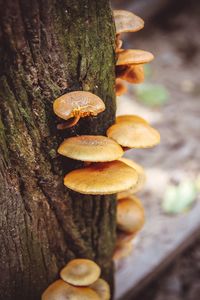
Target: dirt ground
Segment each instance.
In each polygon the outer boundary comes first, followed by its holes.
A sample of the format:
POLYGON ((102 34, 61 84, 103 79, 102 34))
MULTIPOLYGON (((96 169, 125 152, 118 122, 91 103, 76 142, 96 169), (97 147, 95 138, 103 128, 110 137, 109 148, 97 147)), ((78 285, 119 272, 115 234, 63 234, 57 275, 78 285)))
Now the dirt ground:
MULTIPOLYGON (((134 158, 148 169, 156 168, 169 175, 171 182, 176 182, 183 178, 194 178, 199 175, 200 157, 199 145, 200 137, 200 64, 200 17, 200 5, 199 1, 191 1, 190 6, 187 0, 186 5, 170 8, 157 16, 148 24, 143 32, 135 34, 132 39, 126 41, 124 48, 139 48, 148 50, 153 52, 156 58, 152 65, 152 75, 150 79, 151 82, 163 84, 168 90, 170 94, 169 101, 162 108, 148 109, 149 117, 161 134, 162 141, 160 146, 154 149, 148 151, 148 156, 146 150, 138 150, 130 152, 128 156, 134 158)), ((137 296, 134 300, 200 300, 200 238, 167 269, 164 273, 137 296)), ((150 204, 153 199, 153 191, 148 200, 150 204)), ((134 98, 133 90, 130 90, 129 96, 134 98)), ((139 104, 140 109, 143 107, 139 104)))

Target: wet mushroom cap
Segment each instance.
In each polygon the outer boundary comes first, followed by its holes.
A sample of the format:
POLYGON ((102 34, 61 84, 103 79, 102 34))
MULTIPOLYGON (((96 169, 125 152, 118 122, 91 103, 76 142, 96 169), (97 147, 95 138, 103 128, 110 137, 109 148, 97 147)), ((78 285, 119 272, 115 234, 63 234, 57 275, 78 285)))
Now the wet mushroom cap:
POLYGON ((137 115, 118 115, 116 118, 116 123, 125 122, 136 122, 140 123, 149 124, 146 120, 141 117, 137 115))
POLYGON ((131 49, 127 49, 127 50, 120 51, 118 54, 118 57, 116 65, 118 66, 125 65, 143 64, 148 63, 153 60, 154 57, 152 53, 142 50, 131 49))
POLYGON ((144 216, 144 209, 139 199, 134 196, 135 197, 129 197, 119 200, 117 204, 117 228, 125 232, 131 233, 135 233, 139 231, 142 227, 144 224, 145 217, 144 216))
POLYGON ((67 283, 62 280, 58 280, 53 283, 46 289, 42 295, 41 300, 99 300, 101 299, 93 289, 86 287, 75 287, 67 283))
POLYGON ((86 286, 90 285, 96 281, 100 276, 101 271, 99 266, 94 262, 90 260, 86 259, 73 259, 62 269, 60 273, 60 277, 66 282, 73 285, 78 286, 86 286))
POLYGON ((96 282, 91 285, 90 284, 90 288, 94 290, 99 296, 101 300, 109 300, 111 296, 110 292, 110 288, 107 282, 101 278, 99 278, 96 282))
POLYGON ((136 170, 130 167, 126 164, 117 160, 117 161, 108 162, 104 163, 96 163, 92 164, 87 167, 80 169, 75 170, 67 174, 64 179, 64 183, 66 187, 77 192, 84 194, 102 195, 107 194, 114 194, 118 192, 126 190, 137 185, 138 177, 136 170))
POLYGON ((97 115, 101 112, 105 110, 105 105, 103 101, 97 96, 96 95, 89 92, 81 91, 74 91, 76 92, 72 92, 65 94, 54 101, 53 106, 54 113, 59 117, 65 120, 67 120, 70 118, 77 117, 75 116, 80 115, 80 117, 92 116, 96 116, 97 115))
POLYGON ((95 162, 100 162, 111 161, 115 160, 119 158, 123 155, 123 149, 114 141, 104 136, 82 135, 84 136, 80 136, 72 137, 67 139, 60 145, 58 149, 58 153, 72 159, 84 161, 95 162))
POLYGON ((123 147, 130 148, 147 148, 152 147, 160 143, 160 136, 157 130, 156 130, 147 124, 140 123, 136 122, 119 122, 119 123, 112 125, 107 131, 107 135, 108 137, 113 139, 114 140, 123 147))
POLYGON ((119 34, 125 32, 134 32, 138 31, 144 27, 144 21, 139 17, 133 13, 129 11, 123 10, 114 10, 113 13, 115 22, 116 30, 116 34, 119 34))
POLYGON ((125 158, 120 158, 119 160, 125 163, 137 171, 138 176, 138 180, 137 185, 133 188, 131 188, 131 192, 134 193, 138 192, 144 185, 146 180, 146 177, 145 172, 142 166, 138 164, 132 160, 125 158))
POLYGON ((116 96, 120 96, 127 92, 127 88, 125 84, 124 85, 123 81, 118 78, 116 80, 116 87, 115 85, 116 91, 116 96))

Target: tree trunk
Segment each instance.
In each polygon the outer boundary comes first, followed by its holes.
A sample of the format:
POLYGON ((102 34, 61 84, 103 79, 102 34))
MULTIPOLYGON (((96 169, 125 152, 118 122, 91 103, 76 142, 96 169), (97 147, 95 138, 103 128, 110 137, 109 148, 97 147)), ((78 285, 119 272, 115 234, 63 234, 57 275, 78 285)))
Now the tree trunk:
POLYGON ((113 123, 115 118, 114 71, 115 62, 114 45, 115 33, 109 0, 9 0, 0 0, 0 102, 0 276, 0 299, 9 300, 37 300, 45 288, 58 277, 60 268, 74 257, 85 257, 95 260, 101 266, 104 278, 111 279, 112 269, 111 257, 113 252, 115 236, 115 196, 86 196, 67 190, 63 184, 63 175, 70 170, 82 166, 81 162, 61 158, 55 150, 65 137, 83 134, 105 134, 106 129, 113 123), (62 131, 57 129, 58 118, 53 114, 52 103, 55 98, 67 92, 76 90, 90 91, 101 97, 107 106, 105 112, 94 118, 84 118, 74 128, 62 131))

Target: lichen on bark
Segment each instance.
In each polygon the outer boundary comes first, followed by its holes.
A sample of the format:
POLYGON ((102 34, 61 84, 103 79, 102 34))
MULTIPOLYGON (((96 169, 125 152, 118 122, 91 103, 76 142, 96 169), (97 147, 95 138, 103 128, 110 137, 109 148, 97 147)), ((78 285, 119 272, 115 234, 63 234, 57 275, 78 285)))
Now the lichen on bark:
POLYGON ((63 185, 63 175, 68 171, 82 165, 81 163, 58 157, 56 150, 59 144, 65 137, 82 134, 104 134, 109 125, 113 123, 115 118, 114 71, 115 62, 114 45, 115 34, 111 10, 108 0, 61 0, 57 1, 51 0, 26 0, 6 1, 0 0, 0 42, 1 46, 0 55, 0 237, 1 241, 0 252, 1 259, 0 270, 0 299, 12 300, 16 299, 40 299, 40 295, 50 282, 57 278, 59 269, 69 260, 75 257, 88 257, 98 262, 102 268, 103 276, 111 279, 112 269, 111 259, 114 245, 115 233, 115 196, 88 196, 68 191, 63 185), (85 90, 93 92, 102 98, 106 105, 105 112, 94 118, 83 118, 76 127, 65 131, 58 131, 56 125, 58 121, 52 110, 53 99, 72 90, 85 90))

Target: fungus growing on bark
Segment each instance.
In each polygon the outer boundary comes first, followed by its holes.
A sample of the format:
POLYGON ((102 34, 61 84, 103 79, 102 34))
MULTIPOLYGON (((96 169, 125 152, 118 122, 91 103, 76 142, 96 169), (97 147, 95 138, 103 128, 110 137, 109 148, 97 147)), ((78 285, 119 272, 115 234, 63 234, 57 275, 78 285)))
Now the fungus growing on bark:
POLYGON ((129 49, 125 49, 127 50, 123 50, 118 53, 118 57, 116 65, 118 66, 129 65, 138 65, 148 63, 153 60, 154 57, 152 53, 143 50, 129 49))
POLYGON ((117 262, 118 261, 121 259, 126 257, 129 256, 132 251, 133 247, 131 240, 130 242, 127 242, 116 247, 114 252, 113 259, 113 260, 117 262))
POLYGON ((109 300, 111 296, 110 292, 110 288, 107 282, 101 278, 99 278, 96 282, 91 285, 90 284, 90 288, 94 290, 99 296, 101 300, 109 300))
POLYGON ((60 275, 63 280, 68 283, 77 286, 88 286, 94 283, 100 276, 101 271, 99 266, 94 262, 90 260, 86 259, 73 259, 61 270, 60 275))
POLYGON ((92 164, 85 168, 79 169, 72 171, 65 176, 64 181, 65 186, 74 191, 84 194, 100 195, 107 194, 114 194, 131 188, 137 185, 138 177, 136 170, 124 163, 117 160, 117 161, 108 162, 104 163, 96 163, 92 164))
POLYGON ((116 118, 116 123, 125 122, 135 122, 147 124, 149 125, 149 124, 146 120, 141 117, 137 115, 118 115, 116 118))
POLYGON ((123 10, 114 10, 113 13, 115 22, 116 30, 116 34, 120 34, 126 32, 136 32, 140 30, 144 27, 144 21, 139 17, 133 13, 129 11, 123 10))
POLYGON ((115 160, 119 158, 123 155, 123 150, 120 145, 119 145, 114 141, 104 136, 83 135, 81 136, 71 137, 67 139, 60 145, 58 149, 58 153, 72 159, 84 161, 89 162, 102 162, 111 161, 115 160))
POLYGON ((116 92, 116 96, 120 96, 127 92, 127 88, 125 84, 124 85, 123 81, 118 78, 116 80, 116 86, 115 84, 116 92))
POLYGON ((71 285, 67 283, 62 280, 58 280, 53 283, 46 289, 42 295, 41 300, 66 300, 64 299, 71 300, 101 300, 101 299, 94 290, 88 287, 76 287, 71 285))
POLYGON ((131 188, 129 192, 131 193, 135 193, 139 191, 144 186, 146 179, 145 171, 144 171, 143 167, 132 160, 125 158, 120 158, 119 160, 125 163, 129 166, 136 170, 138 175, 138 180, 137 185, 132 188, 131 188))
POLYGON ((139 199, 135 197, 132 196, 119 200, 117 206, 117 227, 121 230, 125 232, 131 233, 135 233, 139 231, 142 227, 144 224, 145 219, 144 214, 144 209, 139 199))
POLYGON ((132 241, 135 237, 136 234, 134 233, 130 233, 119 230, 117 230, 117 236, 116 243, 116 247, 120 247, 125 244, 132 241))
POLYGON ((138 84, 143 82, 144 80, 144 68, 143 64, 138 64, 140 65, 127 65, 126 68, 120 76, 117 76, 120 78, 130 83, 133 83, 138 84))
POLYGON ((79 120, 80 118, 90 116, 95 116, 104 111, 105 109, 105 105, 103 101, 97 96, 89 92, 81 91, 75 91, 63 95, 55 100, 53 104, 53 109, 55 114, 59 117, 65 120, 73 119, 69 123, 57 125, 60 130, 61 129, 74 126, 79 120))
POLYGON ((127 122, 120 122, 111 126, 107 131, 107 135, 108 137, 113 139, 114 140, 123 147, 128 148, 147 148, 152 147, 160 143, 160 135, 158 131, 150 126, 150 125, 143 123, 135 122, 131 121, 127 122))

